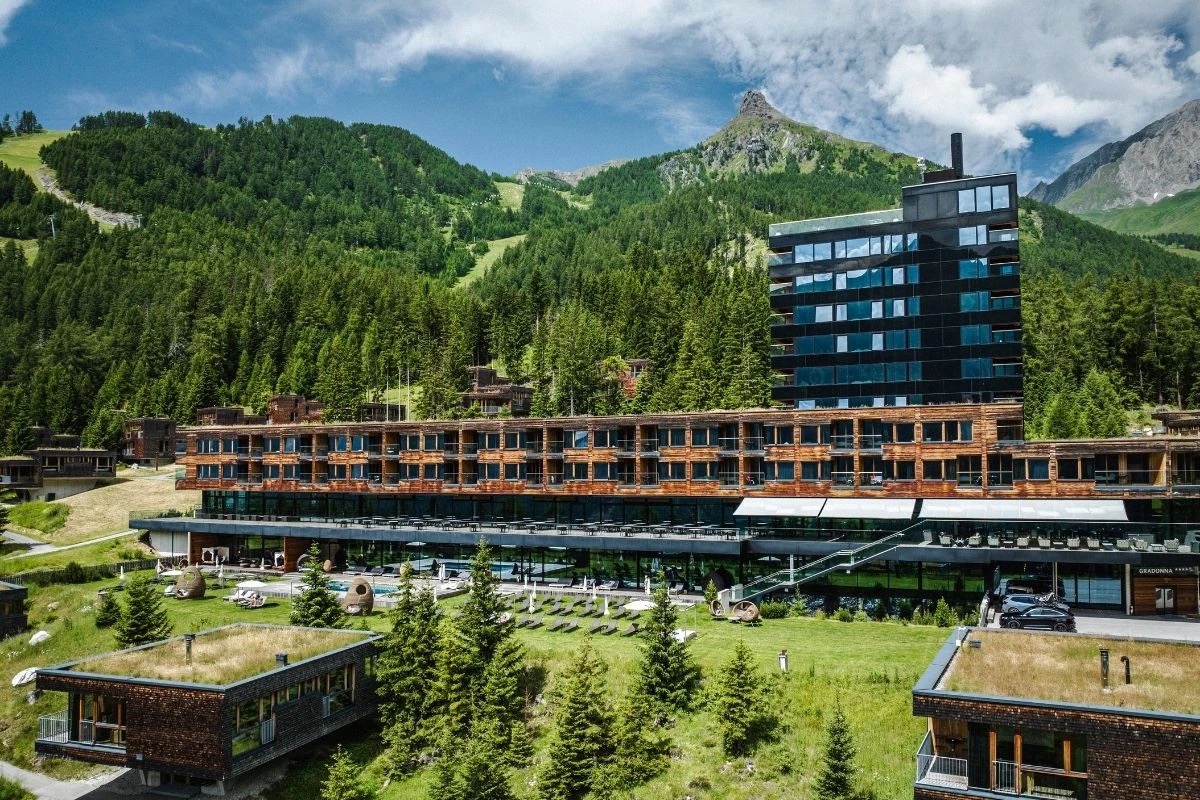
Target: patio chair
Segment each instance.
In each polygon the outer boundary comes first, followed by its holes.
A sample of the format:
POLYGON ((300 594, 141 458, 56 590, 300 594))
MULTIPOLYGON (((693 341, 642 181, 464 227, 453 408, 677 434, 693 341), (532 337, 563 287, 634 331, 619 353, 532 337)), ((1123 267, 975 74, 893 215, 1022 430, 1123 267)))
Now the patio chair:
POLYGON ((619 619, 628 615, 628 611, 622 607, 615 611, 610 614, 611 619, 619 619))
POLYGON ((640 615, 641 612, 638 610, 632 610, 628 612, 627 619, 631 621, 637 619, 640 615))
POLYGON ((1024 548, 1028 548, 1030 544, 1030 538, 1027 536, 1017 536, 1016 541, 1017 547, 1024 548))
POLYGON ((1086 538, 1087 549, 1092 550, 1099 550, 1101 546, 1100 545, 1100 540, 1097 538, 1091 537, 1086 538))
POLYGON ((987 538, 987 545, 990 547, 1000 547, 1000 540, 999 536, 993 535, 989 535, 987 538))
POLYGON ((1045 536, 1038 536, 1037 539, 1038 547, 1042 549, 1049 549, 1051 546, 1051 541, 1049 537, 1045 536))
POLYGON ((972 534, 968 539, 968 546, 973 547, 977 547, 981 546, 982 542, 982 536, 979 534, 972 534))
POLYGON ((1164 541, 1164 547, 1167 552, 1180 552, 1180 541, 1177 539, 1168 539, 1164 541))
POLYGON ((1080 549, 1081 541, 1079 537, 1069 537, 1067 540, 1067 545, 1068 549, 1080 549))
POLYGON ((1144 552, 1148 550, 1148 543, 1144 539, 1136 538, 1131 540, 1134 551, 1144 552))
POLYGON ((525 627, 531 630, 540 627, 544 624, 543 620, 531 615, 525 627))
POLYGON ((1115 546, 1117 550, 1122 551, 1127 551, 1131 549, 1131 541, 1127 538, 1120 538, 1115 541, 1115 546))
POLYGON ((930 529, 926 529, 922 531, 923 540, 925 544, 931 544, 933 541, 933 533, 930 529))
POLYGON ((946 547, 952 546, 953 542, 952 537, 948 534, 939 534, 939 545, 946 547))

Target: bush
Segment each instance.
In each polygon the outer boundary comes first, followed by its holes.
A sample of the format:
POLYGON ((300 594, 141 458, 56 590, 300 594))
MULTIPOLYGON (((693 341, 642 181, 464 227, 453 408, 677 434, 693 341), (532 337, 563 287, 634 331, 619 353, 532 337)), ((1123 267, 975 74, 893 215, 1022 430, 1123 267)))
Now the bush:
POLYGON ((850 610, 844 607, 839 607, 835 612, 833 616, 834 619, 840 622, 845 622, 849 623, 854 621, 854 616, 850 611, 850 610))
POLYGON ((10 521, 15 525, 40 531, 44 533, 52 533, 64 526, 70 511, 70 507, 57 502, 31 501, 10 508, 10 521))
POLYGON ((63 582, 67 583, 76 584, 87 582, 86 572, 83 567, 76 562, 72 561, 66 564, 63 570, 63 582))
POLYGON ((959 622, 958 615, 949 606, 943 598, 939 598, 933 614, 933 623, 940 628, 955 627, 959 622))
POLYGON ((25 790, 21 785, 7 778, 0 777, 0 800, 35 800, 34 795, 25 790))
POLYGON ((761 604, 759 608, 761 617, 765 619, 781 619, 787 617, 788 613, 788 606, 785 602, 779 601, 766 601, 761 604))
POLYGON ((870 620, 866 612, 860 609, 860 610, 854 613, 853 618, 854 622, 866 622, 870 620))
POLYGON ((898 604, 897 611, 897 615, 901 618, 907 620, 912 620, 914 608, 910 600, 901 600, 898 604))

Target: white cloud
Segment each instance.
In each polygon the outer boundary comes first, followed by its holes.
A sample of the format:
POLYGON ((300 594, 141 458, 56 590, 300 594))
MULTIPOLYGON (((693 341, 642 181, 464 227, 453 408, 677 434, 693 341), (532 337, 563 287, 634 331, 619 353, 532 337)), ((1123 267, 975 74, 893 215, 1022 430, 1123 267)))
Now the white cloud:
POLYGON ((7 41, 5 33, 12 20, 20 10, 24 6, 28 4, 31 0, 0 0, 0 46, 4 45, 7 41))
POLYGON ((320 21, 320 46, 271 41, 272 50, 227 73, 195 76, 187 92, 211 105, 248 92, 277 98, 298 92, 331 90, 358 81, 390 82, 435 60, 484 62, 497 80, 520 80, 530 86, 566 85, 593 100, 651 116, 666 130, 665 140, 686 145, 723 122, 702 107, 689 77, 716 73, 731 81, 764 89, 782 111, 800 120, 895 149, 945 160, 945 132, 959 129, 969 134, 968 168, 979 170, 1019 163, 1035 128, 1101 142, 1124 137, 1200 92, 1200 53, 1178 58, 1200 46, 1200 4, 1187 0, 1132 4, 1121 0, 1095 0, 1086 4, 1017 0, 965 3, 949 0, 883 4, 869 0, 797 3, 786 0, 605 0, 565 4, 555 0, 364 0, 352 6, 338 0, 303 0, 291 22, 320 21))

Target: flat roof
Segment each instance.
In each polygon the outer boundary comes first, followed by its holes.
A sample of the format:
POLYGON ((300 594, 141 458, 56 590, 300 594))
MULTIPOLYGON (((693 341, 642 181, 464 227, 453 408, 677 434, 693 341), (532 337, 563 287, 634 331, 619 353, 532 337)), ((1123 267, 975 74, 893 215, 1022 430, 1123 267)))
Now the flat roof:
POLYGON ((179 636, 152 644, 90 657, 56 667, 52 671, 193 684, 224 686, 277 669, 276 653, 287 653, 289 666, 379 637, 376 633, 358 630, 338 630, 241 623, 196 633, 193 641, 191 663, 186 662, 184 636, 179 636))
POLYGON ((770 237, 830 231, 854 227, 903 221, 903 208, 889 209, 779 223, 770 224, 768 232, 770 237))
POLYGON ((935 687, 938 691, 1096 707, 1200 715, 1200 647, 1192 643, 1142 639, 1016 631, 970 629, 965 638, 982 642, 979 647, 965 646, 956 651, 935 687), (1099 650, 1106 647, 1110 653, 1108 688, 1102 687, 1099 650), (1121 656, 1130 658, 1132 682, 1126 686, 1121 656))

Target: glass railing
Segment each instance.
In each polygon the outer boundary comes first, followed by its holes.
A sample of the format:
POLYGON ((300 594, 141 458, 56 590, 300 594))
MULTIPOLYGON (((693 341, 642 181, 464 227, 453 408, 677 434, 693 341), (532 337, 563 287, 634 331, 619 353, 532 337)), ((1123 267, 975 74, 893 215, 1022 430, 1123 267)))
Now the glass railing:
POLYGON ((884 443, 884 437, 880 434, 862 434, 859 439, 859 448, 865 450, 881 450, 884 443))
POLYGON ((830 445, 831 449, 850 450, 854 449, 855 443, 855 438, 853 434, 839 434, 830 437, 830 445))
POLYGON ((855 478, 855 473, 851 471, 835 471, 831 473, 831 478, 835 486, 851 487, 856 485, 855 478))
POLYGON ((1098 488, 1106 486, 1157 486, 1158 471, 1154 470, 1099 470, 1095 471, 1095 483, 1098 488))
POLYGON ((1019 235, 1018 229, 1003 229, 999 230, 992 230, 988 232, 988 243, 1014 242, 1019 240, 1019 235))
POLYGON ((882 472, 859 472, 858 477, 859 485, 865 488, 882 488, 884 483, 884 477, 882 472))
POLYGON ((767 253, 767 266, 772 266, 791 265, 793 258, 793 253, 790 251, 786 253, 767 253))
POLYGON ((719 450, 726 451, 737 451, 739 448, 738 438, 736 437, 719 437, 717 441, 719 450))

